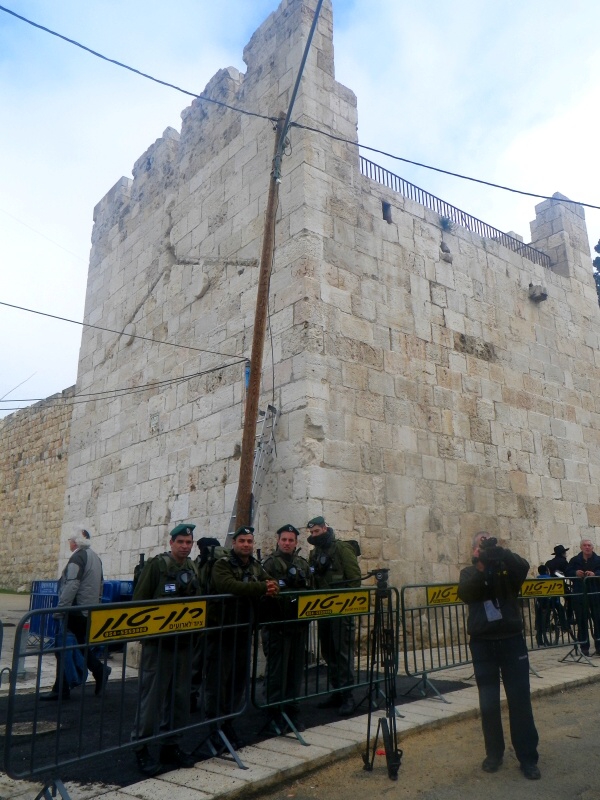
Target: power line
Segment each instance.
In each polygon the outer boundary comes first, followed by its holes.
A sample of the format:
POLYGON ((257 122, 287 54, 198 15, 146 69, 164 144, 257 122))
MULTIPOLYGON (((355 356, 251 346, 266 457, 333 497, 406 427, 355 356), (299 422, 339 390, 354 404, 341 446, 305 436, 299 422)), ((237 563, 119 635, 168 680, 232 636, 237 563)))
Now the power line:
MULTIPOLYGON (((5 12, 39 29, 78 47, 101 59, 132 72, 157 83, 176 90, 186 95, 218 105, 243 114, 260 118, 273 122, 277 122, 277 118, 244 109, 201 95, 191 92, 173 84, 154 77, 124 63, 108 57, 76 41, 18 14, 10 9, 0 5, 0 10, 5 12)), ((295 127, 312 132, 343 143, 349 144, 368 151, 380 154, 395 160, 425 169, 494 188, 525 196, 548 200, 556 200, 556 198, 546 195, 518 189, 476 178, 419 162, 341 137, 324 130, 294 122, 290 122, 288 127, 295 127)), ((563 197, 560 201, 600 211, 600 206, 563 197)))
POLYGON ((117 60, 108 57, 86 46, 79 42, 33 21, 1 5, 0 10, 30 25, 65 41, 103 60, 125 69, 166 87, 174 89, 186 95, 233 110, 246 115, 261 118, 270 121, 276 122, 278 119, 230 105, 224 102, 216 100, 205 95, 195 93, 184 89, 178 86, 150 75, 117 60))
MULTIPOLYGON (((321 129, 301 124, 293 121, 290 126, 316 133, 327 137, 368 151, 377 153, 396 160, 433 171, 499 189, 522 195, 541 199, 556 200, 557 198, 550 196, 517 189, 443 169, 395 155, 385 151, 350 140, 321 129)), ((560 197, 560 201, 593 209, 600 210, 600 206, 560 197)))
MULTIPOLYGON (((57 404, 62 401, 65 406, 106 399, 110 400, 159 388, 166 388, 170 385, 174 385, 240 364, 246 362, 246 358, 241 358, 231 364, 221 365, 188 375, 154 382, 135 387, 108 389, 101 392, 87 393, 78 393, 71 398, 64 396, 53 398, 25 398, 5 400, 0 401, 13 403, 36 402, 51 400, 57 404), (80 400, 76 398, 89 398, 80 400)), ((0 412, 8 410, 23 410, 23 406, 13 408, 0 408, 0 412)))
MULTIPOLYGON (((82 326, 83 327, 90 328, 113 333, 120 335, 124 334, 124 330, 117 330, 74 320, 51 314, 0 301, 0 305, 19 310, 82 326)), ((217 351, 165 341, 139 335, 131 334, 125 334, 129 337, 151 342, 155 344, 163 344, 175 347, 206 353, 217 355, 227 358, 237 358, 244 361, 242 357, 217 351)))
POLYGON ((52 239, 31 226, 27 223, 8 212, 4 209, 0 208, 0 212, 10 217, 14 220, 45 239, 66 252, 80 260, 88 263, 86 259, 61 245, 52 239))

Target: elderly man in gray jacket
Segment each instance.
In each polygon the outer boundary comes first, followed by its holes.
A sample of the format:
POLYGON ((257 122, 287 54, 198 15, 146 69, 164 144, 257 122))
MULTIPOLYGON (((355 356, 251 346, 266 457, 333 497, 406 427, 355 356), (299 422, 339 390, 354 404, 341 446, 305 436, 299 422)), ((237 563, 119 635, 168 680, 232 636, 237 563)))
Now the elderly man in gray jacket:
MULTIPOLYGON (((101 599, 103 578, 102 563, 98 555, 91 549, 90 534, 85 529, 79 528, 68 540, 71 556, 62 574, 59 584, 59 597, 55 617, 62 620, 67 631, 71 632, 80 646, 86 644, 88 611, 71 610, 65 614, 59 610, 75 606, 96 605, 101 599)), ((95 695, 101 694, 107 682, 111 669, 102 663, 88 647, 82 649, 87 666, 92 673, 96 682, 95 695)), ((60 653, 56 652, 57 666, 55 682, 51 691, 40 695, 40 699, 48 701, 58 700, 62 696, 63 701, 70 698, 70 690, 64 669, 61 665, 60 653)), ((58 644, 65 640, 58 637, 58 644)))

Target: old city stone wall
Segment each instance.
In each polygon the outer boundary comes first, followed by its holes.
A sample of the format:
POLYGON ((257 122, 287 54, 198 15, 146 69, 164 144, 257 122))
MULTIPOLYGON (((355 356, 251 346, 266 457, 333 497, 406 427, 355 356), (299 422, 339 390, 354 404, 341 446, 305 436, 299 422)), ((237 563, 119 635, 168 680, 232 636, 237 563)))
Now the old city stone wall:
POLYGON ((74 387, 0 420, 0 521, 2 532, 0 540, 0 588, 16 589, 39 579, 52 579, 56 577, 65 492, 71 411, 69 400, 74 394, 74 387))
MULTIPOLYGON (((264 488, 257 519, 259 543, 267 547, 276 528, 288 520, 299 526, 319 512, 344 536, 361 539, 364 569, 389 564, 395 582, 453 580, 468 557, 470 535, 482 527, 492 530, 537 564, 560 542, 572 548, 600 522, 599 312, 591 271, 582 210, 557 198, 538 205, 532 228, 533 244, 552 258, 547 270, 491 239, 483 239, 461 227, 443 231, 439 215, 362 176, 357 148, 296 127, 290 129, 291 153, 284 159, 270 300, 270 332, 265 352, 264 399, 281 410, 276 460, 264 488), (529 284, 547 286, 548 299, 538 304, 529 299, 529 284)), ((199 101, 184 111, 181 134, 169 129, 135 164, 132 181, 123 178, 96 207, 85 321, 124 332, 121 336, 85 328, 80 357, 77 391, 108 393, 105 398, 74 406, 64 526, 81 519, 92 529, 108 578, 130 575, 141 551, 151 555, 165 548, 169 528, 184 519, 196 522, 199 534, 225 536, 237 487, 244 404, 244 358, 249 355, 264 212, 273 147, 272 122, 199 101)), ((221 69, 205 89, 210 97, 272 117, 286 109, 315 5, 314 0, 285 0, 255 33, 244 53, 247 73, 221 69)), ((356 142, 356 99, 334 79, 331 4, 325 2, 298 100, 294 119, 356 142)))

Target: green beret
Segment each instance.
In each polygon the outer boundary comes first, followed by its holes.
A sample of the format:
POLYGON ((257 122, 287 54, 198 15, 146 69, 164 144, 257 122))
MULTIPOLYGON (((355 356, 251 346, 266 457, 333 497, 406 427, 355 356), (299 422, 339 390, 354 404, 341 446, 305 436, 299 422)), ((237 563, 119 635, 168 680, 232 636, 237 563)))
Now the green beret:
POLYGON ((323 516, 315 516, 317 517, 311 519, 307 524, 307 528, 311 528, 315 526, 316 525, 327 525, 323 516))
POLYGON ((193 531, 196 526, 191 523, 181 523, 171 530, 170 534, 170 538, 173 539, 180 535, 193 536, 193 531))
POLYGON ((283 532, 289 532, 293 533, 297 536, 301 535, 300 534, 297 528, 290 524, 286 524, 278 529, 276 533, 277 533, 278 538, 283 532))
POLYGON ((250 526, 240 526, 231 537, 234 541, 238 536, 242 534, 249 535, 254 535, 254 528, 250 526))

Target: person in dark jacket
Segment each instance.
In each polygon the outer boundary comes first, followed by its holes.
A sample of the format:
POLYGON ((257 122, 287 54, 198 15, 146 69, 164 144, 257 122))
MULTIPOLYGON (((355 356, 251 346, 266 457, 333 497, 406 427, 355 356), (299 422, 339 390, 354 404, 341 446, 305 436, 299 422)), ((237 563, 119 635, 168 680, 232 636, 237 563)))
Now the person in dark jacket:
POLYGON ((581 651, 585 656, 589 656, 590 648, 588 625, 591 623, 595 646, 595 654, 600 656, 600 581, 588 580, 600 575, 600 556, 594 552, 594 545, 590 539, 582 539, 580 545, 580 553, 571 559, 565 572, 565 576, 579 579, 573 581, 573 592, 571 596, 571 605, 576 618, 577 626, 577 638, 581 651))
POLYGON ((533 780, 540 778, 537 747, 539 739, 533 717, 530 694, 528 654, 523 633, 523 623, 518 598, 521 586, 528 573, 529 565, 525 559, 505 548, 499 547, 496 540, 485 531, 474 535, 472 564, 461 571, 458 589, 458 597, 468 604, 467 632, 470 636, 470 646, 478 691, 486 755, 481 768, 487 772, 496 772, 502 764, 505 747, 500 708, 500 676, 503 682, 508 703, 511 739, 521 770, 526 778, 533 780))
POLYGON ((279 733, 286 728, 286 722, 282 718, 275 703, 280 703, 279 708, 286 714, 297 731, 304 731, 305 727, 299 716, 298 699, 301 695, 303 678, 305 674, 306 653, 308 637, 308 622, 297 622, 297 596, 287 600, 284 594, 308 589, 312 583, 309 563, 297 551, 299 532, 295 526, 287 524, 277 529, 277 549, 263 563, 264 570, 278 582, 281 594, 270 621, 281 620, 281 624, 271 624, 263 628, 267 635, 263 640, 267 658, 265 680, 265 700, 270 706, 271 732, 279 733))
MULTIPOLYGON (((207 720, 231 716, 242 709, 246 698, 247 682, 247 671, 250 643, 249 631, 246 626, 250 619, 254 602, 263 597, 271 597, 279 593, 279 585, 265 571, 253 555, 254 545, 254 527, 242 526, 234 532, 231 553, 217 560, 212 569, 210 580, 210 593, 214 595, 233 595, 236 599, 224 600, 219 614, 209 616, 210 626, 221 629, 208 634, 205 710, 207 720)), ((235 751, 245 744, 229 718, 220 723, 221 730, 235 751)), ((220 747, 219 735, 214 730, 211 738, 216 750, 220 747)))
MULTIPOLYGON (((356 623, 353 616, 342 616, 326 619, 318 619, 317 624, 321 654, 327 663, 329 684, 333 693, 318 704, 318 708, 336 708, 340 716, 350 716, 356 708, 352 690, 354 682, 354 656, 356 623)), ((309 555, 309 562, 316 589, 332 589, 356 587, 360 586, 361 574, 356 555, 350 543, 336 538, 334 531, 327 523, 323 516, 317 516, 306 523, 310 534, 307 540, 313 547, 309 555)))
MULTIPOLYGON (((194 756, 181 750, 179 746, 181 735, 175 731, 188 725, 190 720, 191 667, 192 659, 192 637, 188 632, 174 636, 145 638, 142 642, 141 664, 139 675, 139 696, 132 738, 136 740, 155 735, 166 726, 175 730, 161 741, 158 763, 152 756, 146 744, 139 744, 134 750, 139 771, 148 777, 156 775, 163 766, 192 767, 196 760, 194 756)), ((190 557, 195 525, 186 522, 175 526, 170 533, 170 550, 147 561, 134 590, 133 600, 143 601, 178 597, 187 598, 199 595, 199 584, 196 566, 190 557)))
POLYGON ((555 577, 558 571, 564 577, 569 562, 565 554, 568 552, 569 548, 565 548, 561 543, 560 545, 555 546, 553 550, 554 557, 544 564, 548 567, 550 576, 555 577))

